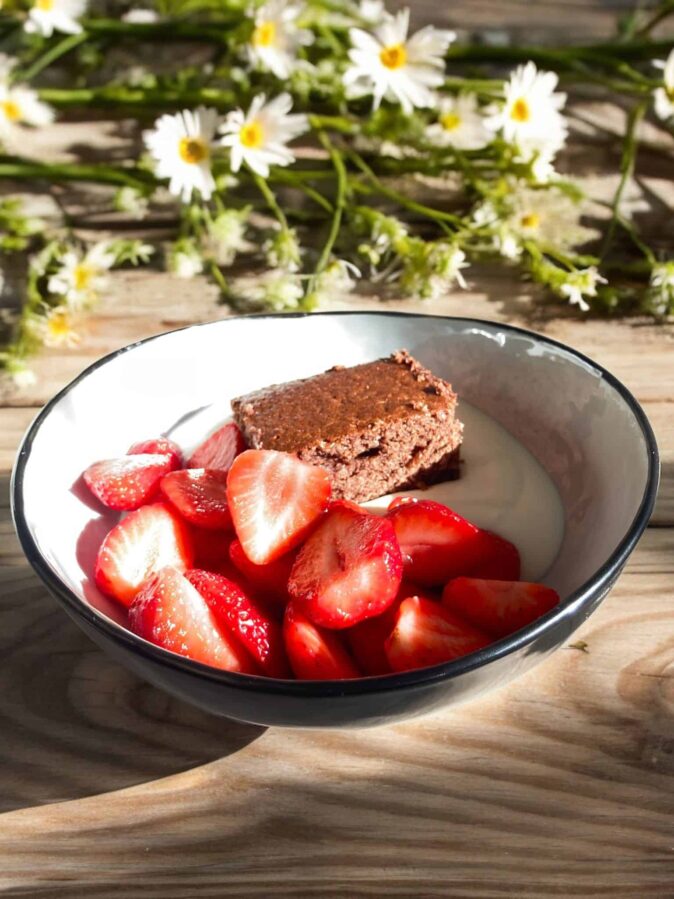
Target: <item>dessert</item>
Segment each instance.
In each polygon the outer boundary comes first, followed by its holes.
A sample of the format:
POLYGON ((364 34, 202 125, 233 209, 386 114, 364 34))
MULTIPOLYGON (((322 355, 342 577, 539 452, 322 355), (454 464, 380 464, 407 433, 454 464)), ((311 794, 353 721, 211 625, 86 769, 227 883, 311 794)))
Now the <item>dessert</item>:
POLYGON ((458 477, 463 424, 455 417, 457 398, 450 385, 430 372, 405 351, 401 350, 384 359, 348 368, 338 366, 322 374, 306 379, 268 387, 232 400, 232 410, 248 447, 293 453, 304 461, 321 467, 330 473, 333 496, 363 502, 397 490, 414 488, 458 477))

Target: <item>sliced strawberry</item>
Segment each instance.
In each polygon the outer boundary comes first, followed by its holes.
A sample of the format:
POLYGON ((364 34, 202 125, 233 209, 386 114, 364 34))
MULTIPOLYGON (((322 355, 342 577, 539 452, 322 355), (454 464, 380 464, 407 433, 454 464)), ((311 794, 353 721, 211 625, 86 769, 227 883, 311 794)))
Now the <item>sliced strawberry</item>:
POLYGON ((362 622, 349 629, 346 634, 350 648, 359 666, 364 673, 370 675, 377 675, 390 673, 391 669, 385 651, 384 645, 394 628, 398 609, 402 600, 410 596, 420 596, 435 602, 438 597, 410 582, 403 581, 393 602, 382 614, 362 622))
POLYGON ((86 484, 99 501, 109 508, 116 510, 127 511, 136 509, 153 499, 158 491, 160 480, 171 470, 172 458, 169 454, 142 454, 97 462, 86 469, 83 475, 86 484))
POLYGON ((494 533, 482 530, 480 540, 480 558, 467 574, 474 578, 514 581, 519 580, 521 568, 520 555, 514 544, 494 533))
POLYGON ((528 625, 557 605, 560 598, 556 591, 541 584, 460 577, 449 582, 444 589, 442 601, 443 605, 495 638, 504 637, 528 625))
POLYGON ((290 454, 269 450, 247 450, 236 458, 229 472, 227 487, 227 498, 237 536, 245 553, 252 562, 259 565, 268 563, 278 558, 300 543, 328 504, 331 488, 329 474, 322 469, 302 462, 290 454))
POLYGON ((127 452, 127 455, 146 454, 167 454, 171 455, 173 459, 172 470, 178 469, 183 467, 183 458, 181 449, 176 443, 163 437, 138 442, 132 445, 127 452))
POLYGON ((402 575, 402 559, 392 526, 386 519, 354 510, 346 506, 337 506, 331 509, 300 550, 292 570, 288 586, 290 596, 297 602, 298 608, 317 624, 331 628, 345 628, 382 613, 393 601, 399 588, 402 575))
POLYGON ((203 597, 181 572, 170 566, 162 569, 152 576, 137 595, 129 609, 129 622, 132 632, 163 648, 211 666, 225 670, 254 673, 256 669, 251 659, 237 642, 222 632, 203 597))
POLYGON ((296 557, 296 552, 291 552, 269 563, 262 565, 258 565, 250 561, 243 550, 240 542, 236 539, 231 542, 229 549, 229 557, 234 566, 242 573, 255 590, 267 599, 276 603, 286 604, 289 598, 287 586, 293 564, 296 557))
POLYGON ((227 423, 216 431, 197 447, 187 461, 186 468, 200 468, 213 469, 228 472, 234 460, 245 448, 245 443, 240 430, 235 423, 227 423))
POLYGON ((451 660, 483 648, 489 644, 489 638, 471 625, 456 616, 436 602, 418 597, 411 597, 404 599, 399 608, 393 630, 385 645, 385 652, 392 671, 402 671, 431 666, 451 660))
POLYGON ((339 637, 334 632, 323 630, 315 625, 290 603, 286 609, 283 625, 283 634, 288 658, 296 678, 306 680, 333 680, 357 678, 361 676, 356 666, 339 637))
POLYGON ((416 503, 419 501, 417 497, 408 495, 403 496, 397 496, 393 498, 390 502, 388 506, 389 511, 398 507, 398 506, 411 504, 412 503, 416 503))
POLYGON ((156 503, 141 508, 129 514, 108 533, 99 550, 95 570, 95 581, 100 590, 128 606, 147 578, 167 565, 182 570, 191 567, 193 560, 193 549, 188 528, 178 515, 164 504, 156 503))
POLYGON ((230 529, 232 522, 227 502, 227 474, 223 471, 204 469, 184 469, 169 473, 162 480, 160 486, 161 492, 187 521, 200 527, 216 530, 230 529))
POLYGON ((229 548, 233 538, 231 532, 210 530, 199 527, 191 527, 190 531, 194 550, 194 562, 199 567, 210 569, 215 568, 219 571, 221 567, 229 567, 229 548))
POLYGON ((392 522, 403 556, 405 577, 426 586, 444 585, 450 578, 470 572, 481 556, 481 530, 442 504, 429 500, 421 500, 416 502, 400 504, 387 512, 387 518, 392 522))
POLYGON ((221 631, 233 636, 235 640, 243 646, 266 676, 284 678, 291 674, 285 652, 281 626, 268 617, 256 602, 248 596, 240 586, 220 574, 196 569, 186 573, 186 577, 204 598, 221 631))
POLYGON ((335 508, 347 508, 357 512, 372 514, 370 510, 351 500, 341 498, 339 499, 332 500, 329 505, 329 509, 331 510, 335 508))

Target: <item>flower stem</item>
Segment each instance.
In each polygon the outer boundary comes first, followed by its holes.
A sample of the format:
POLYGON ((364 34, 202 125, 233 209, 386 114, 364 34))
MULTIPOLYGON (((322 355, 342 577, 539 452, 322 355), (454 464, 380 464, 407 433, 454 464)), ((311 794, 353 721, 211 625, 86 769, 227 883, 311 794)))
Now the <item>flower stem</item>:
POLYGON ((319 140, 329 154, 335 170, 337 187, 335 201, 329 232, 314 271, 314 278, 324 270, 328 262, 338 235, 346 202, 347 182, 347 175, 341 153, 332 143, 325 132, 319 132, 319 140))
POLYGON ((22 180, 44 180, 52 182, 69 181, 86 182, 124 186, 131 186, 137 189, 158 184, 156 177, 151 173, 135 167, 124 168, 101 164, 52 163, 48 164, 23 159, 19 157, 0 154, 0 177, 22 180))
POLYGON ((71 51, 85 42, 89 38, 85 32, 81 32, 76 34, 69 34, 60 41, 52 46, 23 71, 19 71, 13 78, 17 81, 28 81, 36 76, 46 68, 71 51))
POLYGON ((278 221, 283 231, 288 232, 289 228, 286 216, 279 204, 274 193, 269 186, 266 179, 256 173, 252 172, 251 175, 256 186, 264 198, 269 208, 274 214, 278 221))

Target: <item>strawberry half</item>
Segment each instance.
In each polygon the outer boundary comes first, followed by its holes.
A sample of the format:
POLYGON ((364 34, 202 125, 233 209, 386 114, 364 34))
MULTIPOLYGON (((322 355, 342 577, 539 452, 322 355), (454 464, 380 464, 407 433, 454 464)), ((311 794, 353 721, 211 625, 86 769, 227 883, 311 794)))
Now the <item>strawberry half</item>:
POLYGON ((521 567, 520 554, 514 544, 494 533, 487 531, 482 531, 480 541, 480 559, 467 574, 475 578, 511 581, 517 581, 520 577, 521 567))
POLYGON ((194 550, 194 562, 197 567, 220 570, 222 568, 229 568, 229 549, 232 538, 231 532, 210 530, 199 527, 191 527, 190 531, 194 550))
POLYGON ((393 603, 380 615, 362 622, 349 629, 346 634, 350 648, 361 670, 368 675, 378 675, 390 673, 391 669, 385 651, 385 642, 391 634, 395 625, 398 609, 402 600, 410 596, 419 596, 436 602, 436 597, 414 584, 403 581, 393 603))
POLYGON ((332 508, 301 549, 294 564, 288 586, 289 594, 297 602, 297 607, 315 623, 327 628, 345 628, 382 613, 393 601, 399 588, 402 575, 402 558, 391 523, 385 519, 341 505, 332 508))
POLYGON ((227 498, 237 536, 246 555, 254 563, 260 565, 272 562, 299 544, 327 506, 331 490, 329 474, 322 469, 302 462, 292 455, 271 450, 247 450, 236 458, 229 472, 227 486, 227 498))
POLYGON ((286 609, 283 625, 283 633, 287 655, 294 674, 298 679, 309 680, 336 680, 357 678, 361 675, 340 639, 335 633, 320 629, 290 603, 286 609))
POLYGON ((176 443, 167 438, 161 437, 139 442, 132 445, 127 452, 127 455, 146 454, 167 454, 171 455, 173 459, 172 470, 178 469, 183 467, 183 458, 181 449, 176 443))
POLYGON ((197 448, 187 460, 186 468, 198 468, 213 469, 228 472, 234 460, 245 448, 245 443, 240 430, 235 423, 228 423, 217 430, 202 443, 197 448))
POLYGON ((201 570, 191 570, 186 575, 187 579, 199 592, 206 602, 221 631, 231 634, 247 651, 267 676, 282 678, 289 677, 290 671, 285 652, 281 628, 278 624, 265 615, 258 605, 239 586, 222 575, 201 570))
POLYGON ((419 501, 417 497, 410 495, 403 496, 397 496, 393 498, 390 502, 388 506, 388 511, 396 508, 400 506, 418 502, 419 501))
POLYGON ((288 553, 272 562, 262 565, 258 565, 250 561, 243 550, 240 541, 236 539, 231 542, 229 549, 229 557, 234 566, 242 573, 255 590, 267 599, 285 606, 289 598, 287 586, 296 556, 295 552, 288 553))
POLYGON ((560 599, 556 591, 541 584, 460 577, 449 582, 444 589, 442 601, 443 605, 495 638, 504 637, 528 625, 557 605, 560 599))
POLYGON ((243 648, 221 631, 202 596, 180 571, 172 567, 165 567, 151 577, 137 595, 129 609, 129 622, 132 632, 163 648, 211 666, 225 670, 254 673, 255 667, 243 648))
POLYGON ((83 474, 84 481, 97 499, 107 507, 115 510, 124 511, 134 510, 150 501, 157 494, 161 478, 172 470, 172 456, 168 454, 142 454, 97 462, 89 467, 83 474))
POLYGON ((176 513, 163 504, 155 503, 141 508, 129 514, 108 533, 99 550, 95 568, 95 581, 100 590, 128 607, 147 578, 167 565, 183 570, 191 566, 193 559, 193 549, 187 527, 176 513))
POLYGON ((443 585, 453 577, 469 573, 482 556, 481 530, 442 504, 429 500, 400 504, 389 510, 386 516, 392 523, 403 555, 405 577, 425 586, 443 585))
POLYGON ((160 488, 162 493, 184 518, 192 524, 208 529, 221 530, 231 528, 232 522, 227 503, 227 474, 223 471, 203 469, 184 469, 166 474, 161 481, 160 488))
POLYGON ((399 607, 393 631, 385 644, 385 652, 392 671, 402 671, 426 667, 449 661, 481 649, 489 644, 489 638, 471 625, 457 617, 438 603, 419 597, 409 597, 403 601, 399 607))

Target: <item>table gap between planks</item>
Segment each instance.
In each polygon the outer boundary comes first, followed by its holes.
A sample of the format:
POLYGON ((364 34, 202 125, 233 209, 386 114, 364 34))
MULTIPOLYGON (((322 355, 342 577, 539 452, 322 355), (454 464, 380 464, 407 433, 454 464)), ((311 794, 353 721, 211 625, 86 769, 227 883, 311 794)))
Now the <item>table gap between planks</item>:
MULTIPOLYGON (((92 645, 49 597, 23 558, 12 528, 8 502, 9 475, 20 437, 43 402, 96 358, 137 339, 185 324, 227 316, 213 287, 200 280, 181 284, 158 272, 119 271, 81 346, 70 352, 46 352, 35 365, 40 381, 29 391, 2 396, 0 414, 0 895, 47 897, 309 897, 314 896, 595 897, 674 897, 674 480, 674 327, 641 320, 587 321, 548 305, 534 290, 503 270, 485 266, 474 274, 470 290, 433 302, 383 301, 366 294, 331 303, 328 309, 387 309, 488 318, 538 330, 587 353, 622 379, 644 406, 658 437, 664 467, 654 519, 615 589, 576 636, 586 647, 568 646, 516 682, 469 705, 385 729, 330 733, 265 729, 212 718, 138 680, 92 645)), ((571 12, 585 39, 607 35, 618 3, 480 2, 452 6, 452 25, 460 24, 463 9, 474 27, 509 27, 533 41, 552 28, 568 29, 571 12)), ((57 124, 36 141, 33 153, 68 158, 68 147, 84 138, 103 147, 118 134, 110 123, 57 124)), ((672 160, 659 155, 643 175, 662 196, 671 184, 672 160)), ((610 192, 616 179, 600 167, 616 160, 610 151, 586 177, 610 192)), ((622 112, 604 109, 606 127, 620 128, 622 112)), ((424 18, 424 4, 414 5, 418 21, 424 18)), ((671 229, 671 203, 662 227, 671 229)))

